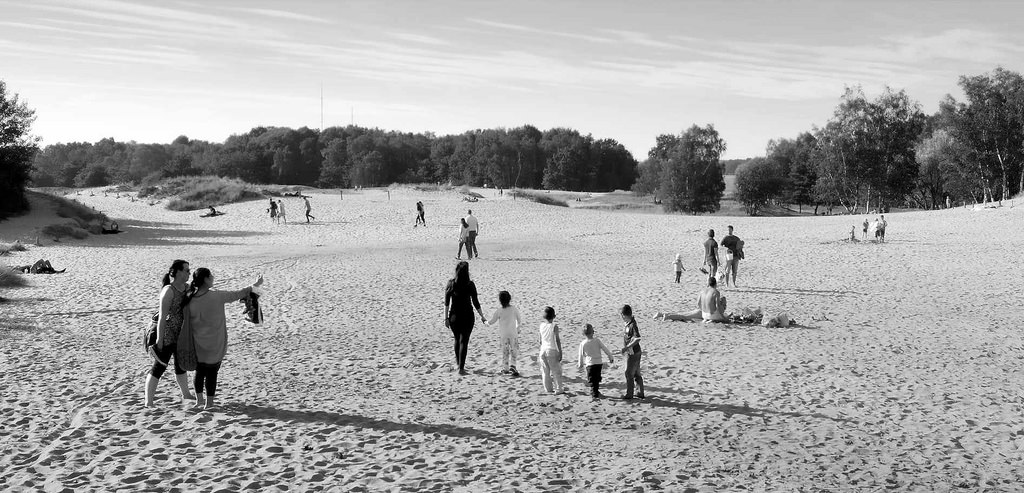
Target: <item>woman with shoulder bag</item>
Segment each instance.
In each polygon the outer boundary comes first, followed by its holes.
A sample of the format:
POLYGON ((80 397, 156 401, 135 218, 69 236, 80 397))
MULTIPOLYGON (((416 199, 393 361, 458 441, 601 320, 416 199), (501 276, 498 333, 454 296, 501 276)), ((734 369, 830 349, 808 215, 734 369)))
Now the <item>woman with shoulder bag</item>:
MULTIPOLYGON (((194 383, 196 392, 196 407, 213 408, 216 391, 218 373, 227 348, 227 329, 224 305, 248 297, 252 290, 263 283, 262 275, 250 286, 234 291, 213 290, 214 276, 208 268, 198 268, 193 275, 189 291, 184 301, 186 323, 179 337, 179 349, 185 362, 193 358, 196 371, 194 383)), ((186 368, 191 365, 184 363, 186 368)))
POLYGON ((161 291, 155 345, 149 347, 150 355, 154 358, 154 363, 146 379, 145 396, 145 407, 152 407, 155 393, 159 380, 167 368, 171 356, 175 355, 174 366, 176 380, 180 389, 183 402, 196 398, 189 392, 187 374, 176 354, 178 337, 183 324, 183 303, 187 288, 188 277, 190 273, 189 263, 183 260, 174 260, 163 278, 163 287, 161 291))

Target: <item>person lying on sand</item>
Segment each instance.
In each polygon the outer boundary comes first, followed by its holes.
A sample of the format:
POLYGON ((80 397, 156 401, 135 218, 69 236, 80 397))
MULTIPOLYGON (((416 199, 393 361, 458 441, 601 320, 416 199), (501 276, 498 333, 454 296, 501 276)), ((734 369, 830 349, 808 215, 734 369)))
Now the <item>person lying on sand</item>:
POLYGON ((32 265, 18 266, 11 268, 14 270, 26 274, 30 273, 33 274, 56 274, 65 272, 66 268, 58 271, 54 269, 52 265, 48 260, 41 259, 32 265))
POLYGON ((217 211, 213 205, 209 206, 209 212, 200 216, 201 217, 213 217, 225 214, 221 211, 217 211))
POLYGON ((708 287, 704 288, 700 293, 697 300, 697 308, 691 311, 683 313, 659 313, 655 315, 655 319, 670 321, 695 321, 702 320, 705 322, 728 322, 729 320, 725 314, 726 304, 726 297, 722 296, 717 289, 717 280, 713 277, 708 278, 708 287))

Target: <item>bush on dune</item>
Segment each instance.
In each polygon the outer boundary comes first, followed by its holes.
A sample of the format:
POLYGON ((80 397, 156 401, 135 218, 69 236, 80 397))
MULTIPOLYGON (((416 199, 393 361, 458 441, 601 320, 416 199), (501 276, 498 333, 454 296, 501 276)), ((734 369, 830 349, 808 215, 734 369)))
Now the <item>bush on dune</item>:
POLYGON ((549 196, 548 195, 535 192, 531 192, 519 190, 514 190, 509 192, 515 197, 528 199, 541 204, 563 207, 570 207, 566 201, 549 196))
POLYGON ((230 179, 213 176, 186 176, 167 179, 155 184, 144 184, 139 192, 139 197, 161 198, 177 196, 166 204, 167 209, 178 211, 199 210, 207 207, 262 198, 264 195, 253 186, 239 179, 230 179))
POLYGON ((62 223, 60 224, 52 224, 44 227, 39 231, 42 235, 51 237, 58 241, 62 238, 66 238, 83 239, 89 236, 90 232, 73 223, 62 223))
POLYGON ((23 244, 19 242, 16 242, 12 244, 0 244, 0 256, 8 255, 11 252, 19 252, 26 251, 27 247, 23 244))

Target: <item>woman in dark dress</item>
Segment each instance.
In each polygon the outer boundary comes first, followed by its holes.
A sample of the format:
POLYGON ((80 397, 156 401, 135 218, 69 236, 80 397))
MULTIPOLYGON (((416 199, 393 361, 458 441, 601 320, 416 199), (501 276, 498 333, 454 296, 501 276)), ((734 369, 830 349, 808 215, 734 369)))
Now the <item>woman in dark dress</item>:
POLYGON ((166 370, 171 356, 174 356, 175 376, 183 402, 196 398, 189 391, 186 371, 181 367, 176 353, 178 336, 183 323, 182 304, 187 287, 187 280, 190 273, 189 262, 182 260, 174 260, 163 279, 163 285, 160 295, 156 345, 150 348, 154 363, 146 379, 145 396, 145 407, 152 407, 158 382, 166 370))
POLYGON ((478 298, 476 286, 470 279, 468 262, 462 261, 456 265, 454 278, 449 281, 445 290, 445 325, 452 331, 454 339, 454 353, 460 375, 466 375, 465 366, 469 339, 475 323, 474 308, 479 315, 482 321, 486 323, 478 298))

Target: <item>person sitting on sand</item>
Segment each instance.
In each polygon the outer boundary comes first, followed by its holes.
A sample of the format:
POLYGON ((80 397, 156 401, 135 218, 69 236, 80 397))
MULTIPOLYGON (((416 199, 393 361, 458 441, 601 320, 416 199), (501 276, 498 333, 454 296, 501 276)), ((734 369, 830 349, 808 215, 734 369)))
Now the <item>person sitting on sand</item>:
POLYGON ((682 313, 659 313, 655 315, 655 319, 670 321, 697 321, 702 320, 706 322, 726 322, 728 319, 725 314, 726 304, 726 297, 722 296, 717 289, 717 283, 716 278, 712 277, 708 279, 708 287, 702 289, 698 296, 696 309, 682 313))
POLYGON ((224 213, 216 210, 214 206, 212 206, 212 205, 208 207, 209 211, 208 213, 202 215, 201 217, 213 217, 221 215, 225 214, 224 213))
POLYGON ((26 274, 56 274, 65 272, 66 268, 58 271, 54 269, 51 263, 47 260, 39 259, 34 264, 14 267, 13 270, 26 274))
POLYGON ((197 398, 196 407, 209 409, 214 406, 218 373, 227 349, 228 338, 224 305, 248 297, 253 289, 262 285, 264 279, 260 275, 251 286, 231 291, 213 290, 214 276, 208 268, 198 268, 193 275, 189 290, 183 302, 188 320, 188 329, 181 332, 178 344, 179 350, 187 350, 184 346, 190 342, 194 345, 197 366, 194 383, 197 398), (189 336, 192 340, 186 341, 189 336))

